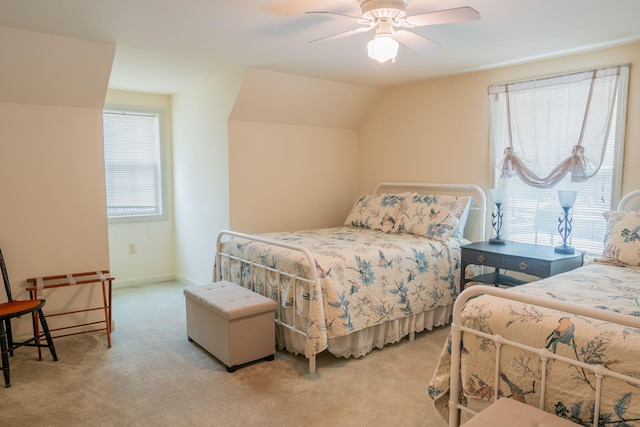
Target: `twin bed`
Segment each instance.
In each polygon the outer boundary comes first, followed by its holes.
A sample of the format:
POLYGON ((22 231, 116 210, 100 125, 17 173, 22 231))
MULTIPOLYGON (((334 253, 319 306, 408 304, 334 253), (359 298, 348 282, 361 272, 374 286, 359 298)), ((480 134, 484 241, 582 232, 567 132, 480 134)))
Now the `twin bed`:
POLYGON ((617 210, 606 214, 608 223, 603 256, 575 270, 507 290, 486 286, 472 286, 460 294, 454 306, 452 330, 427 391, 437 408, 452 427, 481 410, 499 397, 508 397, 558 415, 580 425, 625 426, 640 425, 640 214, 640 190, 623 198, 617 210))
POLYGON ((326 350, 339 357, 358 357, 408 335, 412 340, 414 333, 449 323, 454 302, 459 290, 460 246, 472 240, 483 239, 487 200, 482 190, 474 185, 444 184, 384 183, 377 186, 374 193, 363 194, 355 203, 343 226, 319 230, 251 235, 222 230, 217 239, 215 280, 229 280, 276 300, 278 304, 276 315, 278 346, 295 354, 304 354, 309 360, 309 373, 316 372, 316 355, 326 350))

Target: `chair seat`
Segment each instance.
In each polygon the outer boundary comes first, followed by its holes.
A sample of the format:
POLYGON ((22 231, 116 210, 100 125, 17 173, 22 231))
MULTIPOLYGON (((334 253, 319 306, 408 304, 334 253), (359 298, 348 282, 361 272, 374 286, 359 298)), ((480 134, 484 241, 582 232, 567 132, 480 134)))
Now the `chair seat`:
POLYGON ((2 362, 0 368, 3 372, 5 383, 5 387, 10 387, 10 376, 9 357, 13 356, 13 352, 20 347, 25 346, 38 347, 38 358, 41 360, 40 347, 48 347, 54 361, 58 360, 54 344, 42 308, 45 304, 45 300, 30 299, 28 300, 13 300, 11 293, 11 286, 2 251, 0 249, 0 269, 4 285, 7 302, 0 304, 0 358, 2 362), (14 342, 11 324, 11 319, 29 313, 33 313, 33 337, 20 342, 14 342), (36 318, 38 319, 42 329, 42 334, 38 329, 36 318), (40 344, 40 337, 46 338, 46 344, 40 344))
POLYGON ((37 309, 44 305, 44 300, 18 300, 16 301, 11 301, 4 303, 0 304, 0 318, 7 318, 19 316, 32 312, 37 309))

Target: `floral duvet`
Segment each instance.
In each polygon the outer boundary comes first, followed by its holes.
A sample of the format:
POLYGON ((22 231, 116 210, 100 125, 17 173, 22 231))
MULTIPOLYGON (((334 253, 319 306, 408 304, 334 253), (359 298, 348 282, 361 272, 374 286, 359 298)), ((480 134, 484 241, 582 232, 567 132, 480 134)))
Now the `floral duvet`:
MULTIPOLYGON (((540 347, 589 364, 602 363, 610 370, 640 378, 640 330, 585 318, 516 302, 509 302, 489 296, 480 296, 469 301, 463 311, 462 324, 492 334, 499 334, 509 339, 540 347)), ((573 271, 513 288, 513 292, 522 292, 640 317, 640 268, 611 265, 603 263, 592 263, 573 271)), ((553 361, 547 368, 547 387, 545 409, 583 425, 590 425, 594 401, 593 393, 595 381, 594 375, 568 363, 553 361)), ((461 377, 462 391, 467 402, 474 399, 490 400, 495 392, 493 387, 495 352, 492 342, 463 334, 461 377)), ((540 401, 541 364, 537 355, 509 347, 502 354, 499 394, 535 405, 540 401)), ((605 378, 599 425, 608 426, 640 426, 640 389, 617 379, 605 378)), ((446 419, 449 387, 450 343, 443 349, 438 365, 428 388, 428 393, 441 413, 446 419)))
MULTIPOLYGON (((328 338, 345 336, 368 327, 440 307, 452 305, 459 291, 460 245, 467 242, 452 238, 447 243, 409 234, 384 233, 380 231, 347 226, 297 232, 259 234, 260 237, 303 246, 313 254, 317 276, 321 284, 322 294, 320 298, 307 287, 302 291, 293 291, 291 283, 285 283, 280 304, 291 307, 293 298, 304 302, 299 312, 308 320, 305 356, 310 357, 326 349, 328 338)), ((305 257, 300 253, 280 247, 234 237, 222 242, 221 250, 234 256, 259 262, 279 270, 293 272, 306 278, 309 267, 305 257)), ((232 269, 230 276, 236 282, 242 275, 242 283, 252 282, 255 287, 268 287, 266 294, 277 300, 275 285, 277 274, 254 274, 249 263, 240 268, 231 263, 231 266, 223 264, 221 269, 232 269)), ((279 276, 279 281, 286 281, 286 277, 279 276)))

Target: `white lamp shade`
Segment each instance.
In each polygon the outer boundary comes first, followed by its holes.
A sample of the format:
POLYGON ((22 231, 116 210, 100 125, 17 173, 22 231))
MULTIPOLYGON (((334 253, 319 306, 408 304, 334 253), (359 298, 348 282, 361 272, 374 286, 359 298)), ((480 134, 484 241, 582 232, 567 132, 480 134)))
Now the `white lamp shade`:
POLYGON ((574 205, 577 195, 577 191, 573 190, 560 190, 562 191, 558 191, 558 197, 560 204, 563 208, 570 208, 574 205))
POLYGON ((490 191, 491 197, 493 201, 493 203, 497 204, 501 204, 505 202, 507 192, 505 188, 491 188, 490 191))
POLYGON ((385 62, 396 57, 399 48, 399 44, 396 40, 389 36, 383 35, 385 36, 377 36, 367 44, 368 56, 371 58, 376 60, 381 63, 385 62))

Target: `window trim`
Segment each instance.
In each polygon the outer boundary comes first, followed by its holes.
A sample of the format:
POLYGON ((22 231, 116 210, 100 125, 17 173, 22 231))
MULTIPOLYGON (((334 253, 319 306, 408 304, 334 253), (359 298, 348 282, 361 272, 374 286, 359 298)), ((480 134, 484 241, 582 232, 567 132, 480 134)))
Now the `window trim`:
MULTIPOLYGON (((611 131, 616 135, 614 139, 618 142, 614 151, 610 203, 609 210, 615 210, 618 203, 622 196, 622 187, 624 156, 624 150, 626 143, 627 110, 629 93, 629 64, 620 64, 622 65, 616 102, 617 116, 616 127, 611 131), (618 96, 623 93, 625 96, 618 96)), ((493 187, 502 188, 504 179, 520 179, 517 177, 505 178, 501 176, 500 170, 494 154, 493 137, 490 136, 489 152, 491 172, 493 187)), ((572 74, 576 72, 569 72, 541 77, 543 78, 561 76, 567 74, 572 74)), ((491 235, 494 232, 489 221, 486 226, 491 235)), ((591 256, 599 256, 599 253, 587 252, 591 256)), ((608 68, 605 66, 598 68, 608 68)), ((495 208, 491 206, 492 211, 495 208)))
MULTIPOLYGON (((114 104, 104 104, 103 112, 125 113, 152 114, 158 116, 159 161, 160 162, 159 173, 160 189, 159 193, 161 214, 147 214, 129 215, 109 216, 107 211, 108 224, 128 223, 161 221, 169 219, 167 201, 168 200, 167 145, 166 133, 165 129, 166 111, 164 108, 114 104)), ((105 180, 105 199, 106 197, 106 178, 105 180)), ((103 136, 103 146, 104 144, 104 134, 103 136)))
POLYGON ((625 96, 618 96, 616 101, 617 117, 623 120, 618 119, 616 123, 615 134, 617 139, 621 142, 614 153, 613 165, 614 171, 612 177, 611 210, 616 209, 618 204, 622 197, 622 186, 624 159, 624 155, 626 140, 627 113, 629 93, 629 65, 621 71, 618 89, 618 95, 625 94, 625 96))

